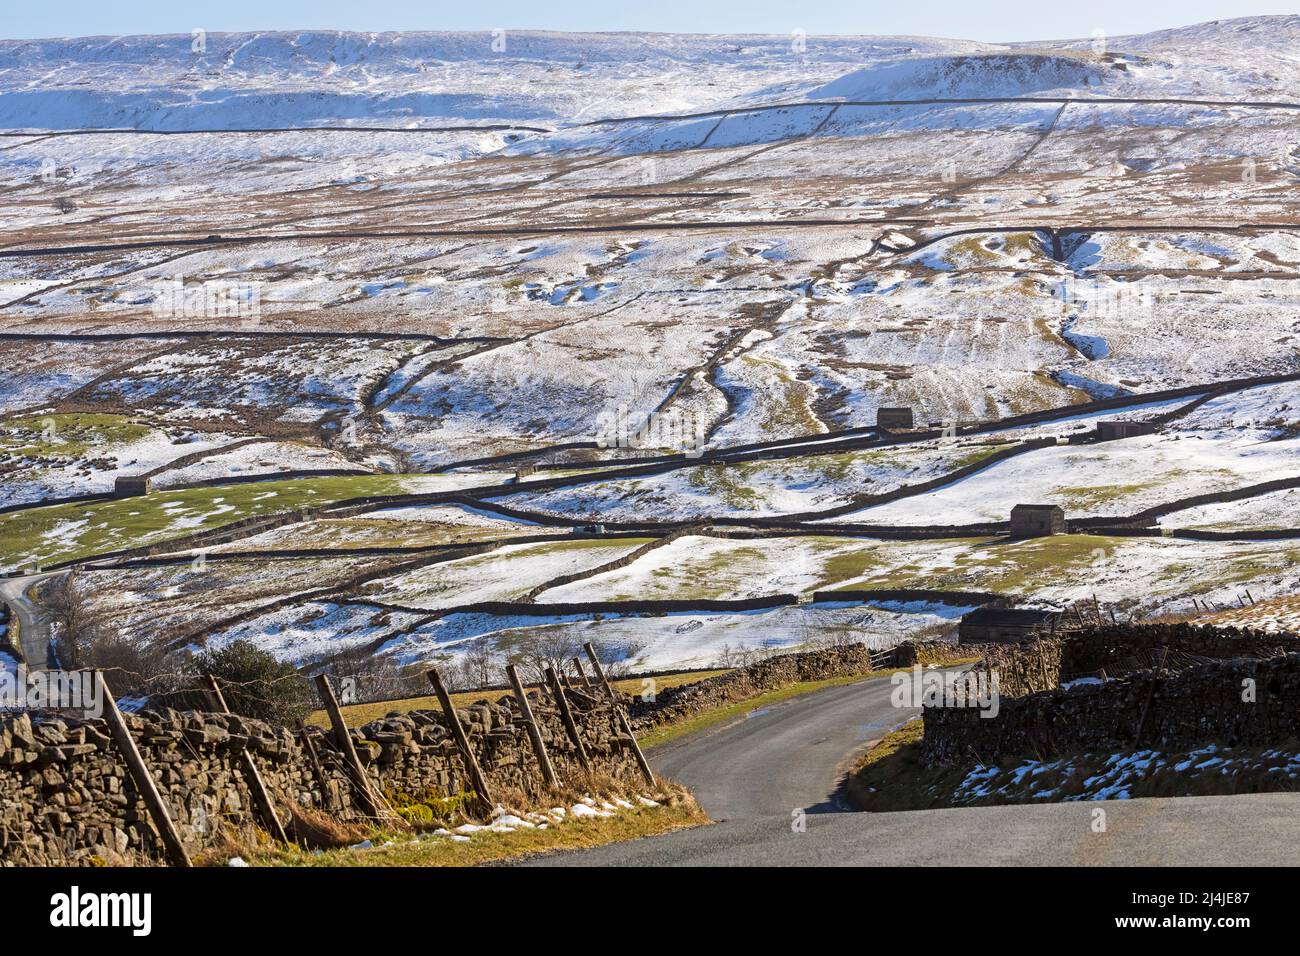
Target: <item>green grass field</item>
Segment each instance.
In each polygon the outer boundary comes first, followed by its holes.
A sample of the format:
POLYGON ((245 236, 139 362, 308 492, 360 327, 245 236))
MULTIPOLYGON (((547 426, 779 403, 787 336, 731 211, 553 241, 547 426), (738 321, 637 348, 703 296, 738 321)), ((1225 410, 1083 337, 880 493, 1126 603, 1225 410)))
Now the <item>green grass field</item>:
POLYGON ((35 457, 74 460, 136 442, 154 433, 155 429, 123 416, 92 414, 52 414, 8 419, 0 422, 0 455, 35 457))
POLYGON ((403 493, 407 487, 402 476, 376 475, 285 480, 159 492, 141 497, 35 508, 0 516, 0 564, 15 568, 37 560, 43 565, 87 557, 101 553, 162 542, 248 518, 321 505, 364 495, 403 493))

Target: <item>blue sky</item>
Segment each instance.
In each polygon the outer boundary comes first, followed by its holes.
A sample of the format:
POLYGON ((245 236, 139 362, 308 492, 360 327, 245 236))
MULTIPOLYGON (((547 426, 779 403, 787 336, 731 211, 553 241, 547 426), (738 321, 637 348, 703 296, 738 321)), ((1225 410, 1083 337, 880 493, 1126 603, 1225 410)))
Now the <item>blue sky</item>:
POLYGON ((210 3, 180 3, 175 0, 67 0, 41 3, 6 0, 0 35, 8 38, 155 33, 188 33, 195 28, 216 31, 295 29, 398 30, 489 30, 497 27, 570 31, 653 31, 710 33, 789 33, 796 29, 816 34, 913 34, 993 41, 1088 37, 1098 28, 1113 36, 1238 16, 1295 12, 1295 0, 1090 0, 1086 4, 1050 2, 999 2, 995 0, 827 0, 803 5, 784 0, 480 0, 474 3, 419 0, 222 0, 210 3))

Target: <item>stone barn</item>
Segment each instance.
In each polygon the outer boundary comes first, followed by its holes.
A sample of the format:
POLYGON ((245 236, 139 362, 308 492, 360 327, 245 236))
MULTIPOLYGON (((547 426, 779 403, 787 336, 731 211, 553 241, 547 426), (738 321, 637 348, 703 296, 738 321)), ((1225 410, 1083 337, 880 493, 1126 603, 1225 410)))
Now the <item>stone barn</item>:
POLYGON ((1108 441, 1156 433, 1157 423, 1149 421, 1134 421, 1113 420, 1099 422, 1096 429, 1096 436, 1098 441, 1108 441))
POLYGON ((152 492, 152 484, 150 478, 132 477, 117 477, 114 483, 114 498, 124 498, 147 495, 152 492))
POLYGON ((1061 622, 1062 613, 1058 611, 1024 608, 981 607, 964 615, 959 623, 958 634, 958 643, 1010 643, 1041 637, 1054 632, 1061 622))
POLYGON ((876 427, 886 429, 910 429, 914 427, 914 417, 911 407, 882 407, 877 410, 876 427))
POLYGON ((1010 512, 1010 533, 1012 537, 1033 537, 1064 533, 1066 529, 1064 511, 1060 506, 1043 504, 1018 504, 1010 512))

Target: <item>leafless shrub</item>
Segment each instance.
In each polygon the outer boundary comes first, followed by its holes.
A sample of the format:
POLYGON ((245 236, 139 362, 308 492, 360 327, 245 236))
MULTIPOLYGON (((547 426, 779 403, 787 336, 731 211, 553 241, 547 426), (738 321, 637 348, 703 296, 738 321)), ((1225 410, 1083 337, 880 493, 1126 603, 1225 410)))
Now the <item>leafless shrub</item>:
MULTIPOLYGON (((537 631, 512 641, 507 662, 516 664, 524 673, 528 682, 542 682, 546 667, 554 668, 557 673, 574 673, 573 658, 587 661, 584 646, 586 636, 580 628, 556 627, 537 631)), ((626 676, 636 668, 645 645, 637 643, 629 644, 592 641, 593 649, 607 677, 612 680, 626 676)))
POLYGON ((743 643, 734 646, 726 642, 719 650, 718 656, 715 660, 714 667, 720 669, 733 669, 742 668, 783 653, 788 653, 788 648, 778 647, 757 647, 743 643))
POLYGON ((508 657, 508 663, 516 664, 524 673, 526 683, 540 683, 544 681, 546 668, 553 668, 557 674, 573 670, 569 662, 581 652, 581 641, 572 629, 565 627, 552 627, 538 630, 516 640, 508 657))
POLYGON ((393 699, 429 694, 430 688, 425 673, 428 668, 421 666, 404 666, 388 657, 365 656, 336 659, 322 671, 329 675, 344 704, 393 699))
POLYGON ((101 626, 79 644, 78 651, 79 658, 77 666, 101 671, 109 687, 116 697, 149 698, 170 693, 177 690, 179 679, 174 661, 167 652, 165 641, 129 637, 101 626))
POLYGON ((501 684, 505 681, 504 663, 486 641, 478 641, 462 657, 457 666, 452 669, 451 678, 456 689, 472 689, 483 688, 501 684))
POLYGON ((641 655, 647 645, 643 643, 613 644, 592 641, 593 648, 608 678, 612 680, 624 678, 639 668, 641 661, 641 655))
POLYGON ((63 666, 70 668, 90 666, 84 659, 85 648, 104 637, 104 625, 99 615, 94 611, 91 593, 75 570, 46 583, 39 591, 37 599, 49 616, 59 659, 63 666))

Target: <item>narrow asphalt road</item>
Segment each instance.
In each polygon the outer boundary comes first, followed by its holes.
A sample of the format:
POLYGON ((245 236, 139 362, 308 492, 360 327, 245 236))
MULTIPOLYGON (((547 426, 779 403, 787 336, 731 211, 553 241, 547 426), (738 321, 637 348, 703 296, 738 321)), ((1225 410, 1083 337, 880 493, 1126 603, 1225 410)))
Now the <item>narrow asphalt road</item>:
POLYGON ((31 669, 51 666, 51 639, 49 621, 46 616, 28 597, 27 592, 31 586, 54 575, 47 573, 0 580, 0 600, 10 607, 11 613, 18 620, 20 648, 25 661, 31 669))
POLYGON ((716 824, 655 837, 533 858, 527 866, 1136 865, 1294 865, 1300 838, 1300 794, 1283 793, 1235 796, 1062 803, 868 814, 847 810, 837 793, 844 769, 865 746, 916 712, 891 707, 889 679, 878 678, 795 698, 722 728, 650 752, 656 770, 689 786, 716 824))
POLYGON ((656 770, 690 788, 709 816, 718 821, 747 820, 779 814, 789 820, 796 810, 818 814, 847 808, 835 793, 851 759, 872 743, 919 712, 914 709, 897 709, 890 704, 891 685, 887 678, 878 678, 835 687, 750 712, 744 719, 722 728, 655 749, 650 756, 656 770))
POLYGON ((735 821, 572 853, 555 854, 530 861, 531 866, 883 866, 925 865, 1228 866, 1295 865, 1300 831, 1300 795, 1289 793, 1006 806, 875 814, 844 812, 808 816, 806 832, 793 832, 789 815, 735 821))

